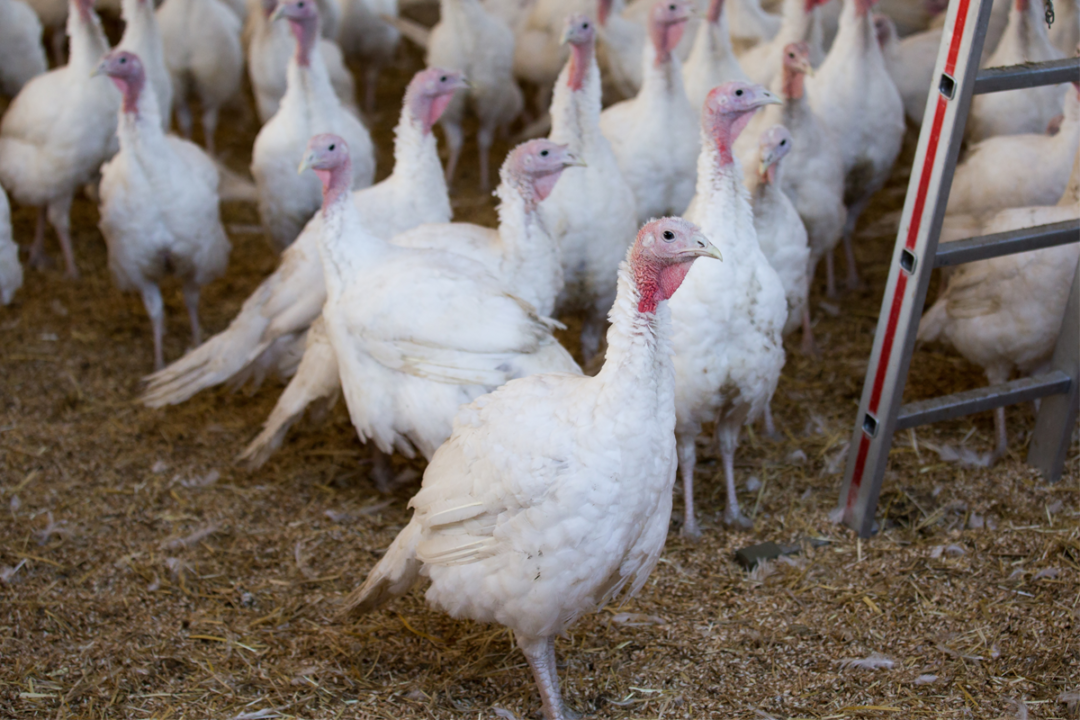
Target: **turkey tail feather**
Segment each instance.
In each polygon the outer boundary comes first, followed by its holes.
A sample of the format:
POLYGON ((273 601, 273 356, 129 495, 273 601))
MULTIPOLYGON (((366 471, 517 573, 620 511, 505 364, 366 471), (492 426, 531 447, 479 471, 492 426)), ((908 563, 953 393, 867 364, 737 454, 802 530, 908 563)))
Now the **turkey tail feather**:
POLYGON ((416 547, 421 537, 421 525, 413 519, 397 536, 383 557, 369 574, 365 582, 346 597, 339 615, 344 616, 355 616, 375 610, 386 602, 409 591, 417 579, 422 564, 416 557, 416 547))

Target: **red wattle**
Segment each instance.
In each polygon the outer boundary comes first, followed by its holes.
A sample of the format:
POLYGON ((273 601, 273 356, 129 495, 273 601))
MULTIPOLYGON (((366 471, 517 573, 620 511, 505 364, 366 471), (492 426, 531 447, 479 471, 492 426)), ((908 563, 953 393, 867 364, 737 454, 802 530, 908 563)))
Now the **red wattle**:
POLYGON ((571 46, 571 53, 568 77, 568 86, 574 91, 578 91, 582 89, 586 72, 589 65, 589 53, 592 47, 575 44, 571 46))
POLYGON ((723 0, 711 0, 710 3, 707 14, 707 19, 710 24, 714 24, 718 23, 723 7, 723 0))
POLYGON ((453 94, 439 94, 432 100, 428 109, 427 116, 424 120, 424 133, 429 133, 445 111, 453 99, 453 94))
POLYGON ((798 70, 784 66, 783 74, 783 91, 784 97, 790 100, 799 99, 803 97, 804 91, 804 73, 798 70))

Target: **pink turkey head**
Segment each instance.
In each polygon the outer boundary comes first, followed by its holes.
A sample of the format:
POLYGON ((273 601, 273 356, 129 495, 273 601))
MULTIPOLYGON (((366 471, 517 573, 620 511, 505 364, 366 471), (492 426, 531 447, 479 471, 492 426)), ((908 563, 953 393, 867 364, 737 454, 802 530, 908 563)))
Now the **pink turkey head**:
POLYGON ((459 71, 433 67, 416 73, 406 89, 404 105, 417 123, 421 124, 424 134, 428 134, 449 105, 456 91, 470 87, 463 73, 459 71))
POLYGON ((1015 7, 1017 11, 1022 13, 1027 11, 1030 5, 1030 0, 1015 0, 1015 7))
POLYGON ((856 14, 859 17, 865 16, 870 12, 874 5, 876 5, 878 0, 853 0, 855 6, 856 14))
POLYGON ((707 97, 703 108, 702 125, 703 129, 716 145, 721 166, 729 164, 733 161, 731 150, 736 139, 757 109, 769 104, 782 104, 777 97, 760 85, 739 81, 730 81, 713 89, 707 97))
POLYGON ((302 173, 308 169, 313 169, 322 183, 323 191, 323 208, 324 212, 339 198, 345 196, 351 185, 351 160, 347 143, 339 136, 328 133, 313 136, 309 141, 298 172, 302 173))
POLYGON ((562 44, 570 44, 571 48, 570 66, 568 84, 571 89, 576 91, 582 89, 585 75, 588 70, 594 49, 596 34, 595 24, 589 17, 583 14, 575 14, 567 17, 562 38, 562 44))
POLYGON ((651 10, 649 17, 648 32, 656 53, 655 64, 659 65, 669 60, 673 51, 680 41, 691 14, 692 5, 688 0, 658 0, 651 10))
POLYGON ((318 40, 319 24, 318 10, 315 0, 282 0, 277 6, 270 18, 272 22, 284 17, 289 21, 290 28, 297 42, 296 58, 299 65, 305 67, 309 65, 311 54, 318 40))
POLYGON ((707 13, 707 19, 709 23, 714 25, 717 24, 722 13, 724 0, 710 0, 710 1, 707 13))
POLYGON ((880 47, 884 50, 897 37, 895 25, 888 16, 876 12, 872 16, 877 41, 880 47))
POLYGON ((138 100, 145 84, 145 73, 141 60, 132 52, 121 50, 114 50, 104 56, 94 74, 103 74, 108 76, 122 93, 123 101, 122 109, 126 113, 137 113, 138 100))
POLYGON ((537 139, 523 143, 515 148, 508 156, 501 171, 503 181, 515 188, 524 198, 528 209, 535 209, 538 204, 549 196, 562 173, 566 168, 585 165, 582 161, 570 153, 567 146, 558 144, 546 139, 537 139))
POLYGON ((805 13, 809 14, 817 7, 826 4, 830 0, 805 0, 804 9, 805 13))
POLYGON ((598 0, 597 11, 597 21, 602 28, 605 24, 611 12, 613 4, 613 0, 598 0))
POLYGON ((720 251, 708 240, 697 226, 680 217, 667 217, 649 221, 640 230, 628 256, 630 267, 639 293, 638 312, 643 313, 654 313, 659 303, 670 298, 681 284, 695 259, 699 257, 711 257, 723 260, 720 251))
POLYGON ((79 12, 80 19, 84 22, 89 22, 93 12, 94 0, 77 0, 76 4, 79 12))
POLYGON ((759 139, 759 175, 764 182, 771 184, 775 182, 779 161, 790 152, 792 145, 792 137, 787 128, 782 125, 775 125, 763 132, 759 139))
POLYGON ((783 93, 787 99, 797 99, 803 96, 805 75, 813 75, 813 69, 809 59, 809 46, 807 42, 803 41, 786 45, 783 50, 783 93))

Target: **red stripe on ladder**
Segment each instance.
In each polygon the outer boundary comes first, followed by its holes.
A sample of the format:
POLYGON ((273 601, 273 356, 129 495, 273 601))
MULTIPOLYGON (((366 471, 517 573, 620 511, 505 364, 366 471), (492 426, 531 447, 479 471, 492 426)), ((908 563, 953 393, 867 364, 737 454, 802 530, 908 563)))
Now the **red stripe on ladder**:
MULTIPOLYGON (((948 99, 939 92, 930 134, 923 160, 919 182, 905 246, 909 250, 914 250, 923 218, 930 182, 937 159, 941 131, 948 106, 948 99)), ((878 360, 868 408, 872 413, 877 414, 886 374, 890 363, 895 335, 907 281, 907 274, 901 271, 895 286, 881 352, 878 360)), ((971 0, 960 0, 958 10, 944 70, 950 77, 954 74, 971 0)), ((861 437, 845 507, 849 510, 856 501, 864 473, 870 440, 864 431, 861 437)))

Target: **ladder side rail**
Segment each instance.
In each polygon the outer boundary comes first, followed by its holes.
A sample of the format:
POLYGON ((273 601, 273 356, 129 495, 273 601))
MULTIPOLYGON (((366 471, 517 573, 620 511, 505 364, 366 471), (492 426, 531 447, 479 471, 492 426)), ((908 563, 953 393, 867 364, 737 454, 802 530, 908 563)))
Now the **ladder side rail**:
POLYGON ((954 0, 950 4, 918 144, 917 161, 912 172, 854 430, 838 504, 843 521, 865 538, 872 533, 873 517, 885 469, 923 305, 932 270, 949 191, 962 140, 993 0, 954 0))
POLYGON ((1068 392, 1071 386, 1071 377, 1061 370, 1053 370, 1048 373, 1027 377, 996 385, 987 386, 904 405, 900 409, 895 428, 899 431, 927 424, 945 421, 997 408, 1068 392))
POLYGON ((1064 373, 1070 377, 1071 383, 1067 392, 1044 399, 1038 412, 1035 428, 1027 457, 1027 463, 1037 468, 1048 481, 1055 482, 1061 478, 1072 432, 1080 413, 1080 257, 1076 268, 1066 305, 1062 326, 1050 365, 1051 371, 1064 373))
POLYGON ((958 265, 1008 255, 1048 248, 1080 241, 1080 218, 1071 220, 969 238, 940 244, 934 259, 934 267, 944 267, 958 265))
POLYGON ((1008 66, 999 66, 983 69, 976 78, 974 94, 980 94, 1022 89, 1080 81, 1080 59, 1074 57, 1062 59, 1008 66))

